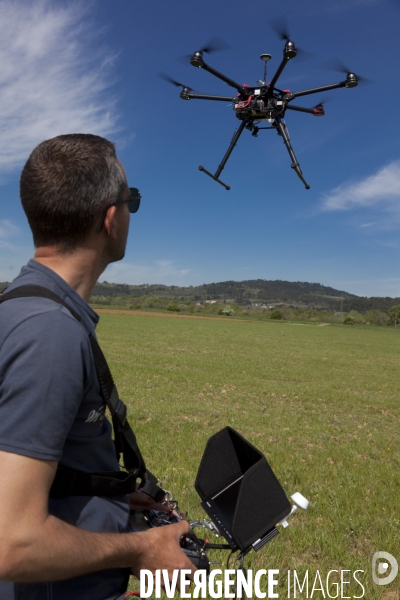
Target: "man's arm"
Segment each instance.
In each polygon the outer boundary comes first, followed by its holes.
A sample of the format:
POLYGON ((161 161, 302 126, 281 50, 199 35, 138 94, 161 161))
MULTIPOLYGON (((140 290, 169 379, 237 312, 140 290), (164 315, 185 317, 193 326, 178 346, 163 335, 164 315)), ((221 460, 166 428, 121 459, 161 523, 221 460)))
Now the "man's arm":
POLYGON ((44 461, 6 452, 0 451, 0 530, 1 534, 0 555, 0 580, 19 582, 36 582, 61 580, 107 569, 130 567, 135 575, 139 576, 140 569, 144 568, 154 571, 158 569, 190 569, 195 570, 193 565, 179 547, 179 537, 188 531, 188 525, 185 521, 164 527, 154 528, 144 532, 118 534, 110 533, 94 533, 74 527, 48 514, 49 491, 57 468, 57 461, 44 461))

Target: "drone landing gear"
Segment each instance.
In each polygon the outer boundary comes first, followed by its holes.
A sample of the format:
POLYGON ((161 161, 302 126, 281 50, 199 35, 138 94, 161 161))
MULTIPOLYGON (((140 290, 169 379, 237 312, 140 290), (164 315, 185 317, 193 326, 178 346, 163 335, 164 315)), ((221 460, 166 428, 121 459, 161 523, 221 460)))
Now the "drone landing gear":
POLYGON ((229 186, 220 180, 218 178, 217 174, 214 175, 207 170, 201 165, 198 168, 198 169, 206 174, 217 182, 221 185, 227 190, 229 191, 230 190, 230 186, 229 186))
POLYGON ((246 121, 242 121, 239 127, 235 132, 232 138, 228 149, 216 171, 214 175, 208 171, 202 166, 197 167, 202 171, 224 187, 226 190, 230 190, 230 186, 227 185, 220 180, 219 181, 219 176, 221 173, 235 146, 247 123, 246 121))
POLYGON ((303 183, 306 189, 310 189, 309 184, 305 180, 301 171, 300 166, 294 153, 286 127, 279 118, 276 118, 276 122, 278 130, 278 133, 282 136, 292 161, 291 167, 293 168, 300 179, 303 183))

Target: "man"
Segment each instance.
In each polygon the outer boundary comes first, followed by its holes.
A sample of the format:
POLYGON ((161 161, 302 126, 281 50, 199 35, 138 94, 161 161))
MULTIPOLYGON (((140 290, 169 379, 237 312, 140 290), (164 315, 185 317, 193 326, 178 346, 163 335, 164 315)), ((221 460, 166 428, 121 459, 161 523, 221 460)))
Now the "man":
POLYGON ((118 600, 124 597, 128 568, 138 577, 141 569, 192 569, 193 565, 180 548, 179 539, 189 529, 186 522, 135 533, 129 531, 129 497, 70 496, 64 499, 48 498, 58 465, 87 472, 115 471, 119 468, 97 376, 89 340, 99 319, 88 303, 93 287, 108 264, 124 257, 130 217, 128 206, 130 195, 123 166, 116 157, 114 145, 101 137, 85 134, 60 136, 42 143, 33 151, 22 172, 20 184, 21 201, 33 234, 35 255, 9 287, 6 293, 25 285, 43 286, 60 297, 82 318, 80 322, 63 306, 47 298, 31 297, 4 301, 0 306, 0 600, 118 600))

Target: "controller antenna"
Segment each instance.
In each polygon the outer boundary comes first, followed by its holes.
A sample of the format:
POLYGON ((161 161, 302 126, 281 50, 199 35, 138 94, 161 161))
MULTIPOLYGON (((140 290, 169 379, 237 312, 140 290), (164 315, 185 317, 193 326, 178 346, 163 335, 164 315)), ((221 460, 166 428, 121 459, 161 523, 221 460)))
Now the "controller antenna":
MULTIPOLYGON (((291 516, 298 508, 304 509, 302 510, 307 510, 309 505, 309 501, 300 493, 296 491, 291 497, 292 500, 294 504, 293 503, 292 509, 289 515, 287 516, 291 516)), ((287 522, 287 518, 285 518, 278 524, 283 526, 284 528, 288 527, 289 523, 287 522)))

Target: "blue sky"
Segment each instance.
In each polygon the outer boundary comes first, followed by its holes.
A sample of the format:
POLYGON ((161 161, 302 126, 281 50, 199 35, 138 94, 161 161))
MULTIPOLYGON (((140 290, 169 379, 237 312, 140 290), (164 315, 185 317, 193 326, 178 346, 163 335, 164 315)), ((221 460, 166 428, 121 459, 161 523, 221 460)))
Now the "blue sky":
POLYGON ((130 184, 142 190, 141 210, 133 216, 125 261, 110 266, 99 280, 136 284, 159 283, 187 286, 219 281, 261 278, 316 282, 364 296, 400 296, 400 184, 399 113, 395 102, 400 95, 400 73, 397 48, 400 6, 397 0, 289 0, 277 3, 266 0, 254 0, 249 4, 239 0, 204 0, 200 3, 183 0, 100 0, 85 2, 0 0, 0 122, 2 142, 0 149, 0 281, 11 280, 33 253, 30 233, 19 202, 18 185, 20 170, 33 147, 44 139, 67 132, 89 132, 104 135, 117 143, 117 152, 125 166, 130 184), (232 48, 205 57, 208 63, 239 82, 253 85, 264 74, 260 53, 270 53, 269 74, 271 78, 282 58, 283 45, 269 25, 270 19, 286 14, 292 40, 315 57, 306 62, 290 61, 277 86, 294 91, 337 82, 346 77, 320 67, 325 61, 337 57, 355 72, 374 81, 368 86, 336 90, 296 100, 296 104, 312 107, 323 97, 329 97, 324 118, 287 111, 286 120, 294 150, 311 189, 306 190, 291 168, 287 150, 274 131, 261 131, 257 139, 245 130, 220 178, 232 187, 229 192, 197 170, 200 163, 214 173, 238 124, 231 106, 222 102, 184 101, 179 98, 179 90, 156 76, 159 70, 203 93, 234 95, 234 90, 205 72, 175 59, 193 52, 215 36, 223 38, 232 48))

